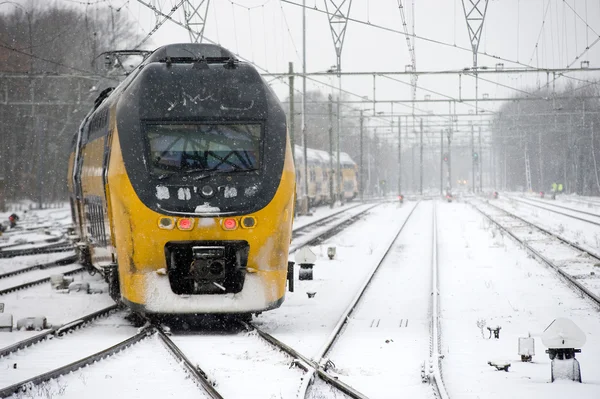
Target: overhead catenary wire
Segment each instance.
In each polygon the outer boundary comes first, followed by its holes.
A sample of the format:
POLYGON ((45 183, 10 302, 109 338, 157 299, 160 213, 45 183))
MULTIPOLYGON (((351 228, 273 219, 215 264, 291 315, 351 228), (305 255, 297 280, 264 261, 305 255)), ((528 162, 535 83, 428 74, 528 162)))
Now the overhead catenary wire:
POLYGON ((551 1, 547 0, 545 11, 543 17, 542 22, 537 38, 535 45, 528 63, 531 64, 533 58, 537 51, 539 43, 543 33, 547 15, 551 1))
MULTIPOLYGON (((450 47, 471 53, 473 49, 455 45, 438 40, 414 34, 410 34, 413 38, 429 42, 443 46, 450 47)), ((375 28, 397 34, 404 35, 406 34, 399 30, 357 19, 348 17, 348 21, 351 22, 366 25, 375 28)), ((496 60, 508 62, 532 68, 533 66, 506 58, 485 52, 479 52, 476 54, 482 55, 496 59, 496 60)), ((302 5, 290 0, 280 0, 281 2, 303 8, 302 5)), ((316 6, 312 8, 307 6, 306 8, 312 11, 327 14, 325 10, 320 9, 316 6)))

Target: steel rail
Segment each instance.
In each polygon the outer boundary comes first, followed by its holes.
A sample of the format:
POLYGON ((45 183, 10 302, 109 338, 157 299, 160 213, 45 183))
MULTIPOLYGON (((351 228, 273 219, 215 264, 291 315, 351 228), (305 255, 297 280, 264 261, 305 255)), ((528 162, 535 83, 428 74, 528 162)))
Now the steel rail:
POLYGON ((169 351, 177 360, 192 376, 196 381, 211 398, 216 399, 223 399, 223 397, 216 389, 207 378, 207 374, 198 366, 193 364, 187 357, 167 335, 159 326, 154 326, 157 332, 159 337, 169 351))
POLYGON ((70 243, 62 242, 58 243, 53 243, 53 244, 41 247, 30 248, 18 250, 10 250, 4 251, 0 250, 0 258, 10 258, 20 256, 49 253, 56 252, 64 252, 75 249, 70 243))
POLYGON ((133 336, 113 346, 71 363, 53 370, 20 382, 4 388, 0 390, 0 398, 4 398, 12 395, 16 393, 25 391, 31 387, 72 372, 103 359, 111 356, 133 345, 153 334, 156 330, 153 328, 145 328, 133 336))
POLYGON ((318 376, 326 382, 352 398, 359 399, 367 399, 367 397, 358 391, 337 378, 332 376, 317 363, 266 332, 257 327, 253 324, 240 321, 245 328, 250 331, 256 331, 259 335, 259 336, 278 349, 283 351, 294 359, 293 365, 300 367, 306 372, 316 372, 318 376))
MULTIPOLYGON (((339 222, 332 225, 326 230, 313 237, 312 237, 305 241, 300 242, 299 244, 292 241, 288 253, 292 253, 305 246, 316 245, 326 239, 331 237, 360 219, 365 214, 374 208, 383 204, 383 202, 379 202, 352 216, 342 219, 339 222)), ((327 218, 324 224, 331 222, 332 218, 327 218)), ((338 219, 340 214, 341 213, 336 213, 334 219, 338 219)), ((300 237, 296 237, 297 241, 300 237)))
MULTIPOLYGON (((574 278, 552 262, 552 261, 530 246, 526 240, 521 240, 507 228, 503 226, 489 215, 472 203, 469 204, 474 207, 473 208, 479 212, 491 222, 511 237, 518 243, 524 247, 530 253, 542 262, 554 270, 568 283, 573 287, 577 289, 591 300, 598 306, 600 306, 600 297, 591 292, 591 291, 580 283, 574 278)), ((542 231, 544 230, 529 222, 523 221, 531 227, 542 231)), ((509 212, 497 207, 496 208, 511 216, 513 216, 509 212)))
POLYGON ((598 226, 600 226, 600 222, 596 222, 586 219, 582 218, 562 212, 552 209, 548 208, 538 205, 530 203, 524 200, 519 199, 514 197, 507 197, 513 200, 533 207, 538 207, 536 208, 542 209, 562 215, 578 220, 592 224, 598 226))
MULTIPOLYGON (((309 371, 309 375, 305 378, 301 388, 306 396, 308 390, 314 381, 314 377, 315 373, 322 378, 322 374, 327 372, 327 361, 326 357, 334 345, 338 338, 342 335, 342 331, 349 318, 356 308, 381 265, 387 257, 410 218, 420 203, 420 200, 414 206, 391 240, 386 250, 382 256, 371 270, 367 278, 338 321, 334 329, 325 343, 315 357, 319 360, 314 360, 318 368, 309 371)), ((356 396, 352 396, 352 394, 346 393, 356 399, 364 399, 368 397, 356 391, 356 396)), ((330 377, 334 379, 340 380, 334 377, 330 377)))
POLYGON ((549 230, 534 224, 531 222, 496 205, 488 203, 488 205, 501 211, 507 214, 511 217, 518 220, 527 225, 535 228, 567 245, 572 247, 600 261, 600 254, 597 254, 588 249, 584 248, 578 244, 554 233, 549 230))
MULTIPOLYGON (((567 210, 573 212, 591 216, 593 217, 600 218, 600 214, 585 211, 561 205, 558 205, 549 201, 542 201, 537 199, 529 198, 524 198, 522 199, 517 197, 511 196, 506 196, 508 198, 522 202, 527 202, 527 201, 539 203, 544 204, 548 206, 555 207, 567 210)), ((530 204, 534 206, 536 205, 530 204)))
POLYGON ((43 264, 39 264, 27 267, 9 272, 0 274, 0 279, 6 278, 36 270, 42 269, 46 269, 70 264, 75 263, 78 259, 77 255, 75 254, 67 257, 50 262, 43 264))
POLYGON ((439 290, 438 255, 436 201, 433 202, 432 241, 432 265, 432 314, 431 318, 432 332, 432 343, 430 364, 432 368, 431 378, 433 383, 433 388, 442 399, 450 398, 443 383, 441 361, 442 357, 441 352, 441 333, 440 329, 439 290))
MULTIPOLYGON (((22 289, 33 287, 33 286, 45 283, 50 282, 50 277, 40 279, 21 284, 1 290, 0 291, 0 296, 22 289)), ((84 271, 85 269, 83 266, 78 268, 61 274, 65 275, 70 275, 78 273, 84 271)))
POLYGON ((94 320, 108 315, 118 309, 118 305, 114 304, 105 308, 69 322, 57 327, 53 327, 41 333, 6 347, 0 349, 0 358, 40 342, 52 335, 57 336, 61 336, 68 332, 84 326, 94 320))
POLYGON ((364 205, 363 202, 350 207, 340 210, 325 217, 311 222, 295 229, 293 229, 292 234, 292 239, 299 234, 304 232, 304 230, 308 230, 316 225, 318 225, 326 223, 332 219, 346 212, 359 206, 364 205))

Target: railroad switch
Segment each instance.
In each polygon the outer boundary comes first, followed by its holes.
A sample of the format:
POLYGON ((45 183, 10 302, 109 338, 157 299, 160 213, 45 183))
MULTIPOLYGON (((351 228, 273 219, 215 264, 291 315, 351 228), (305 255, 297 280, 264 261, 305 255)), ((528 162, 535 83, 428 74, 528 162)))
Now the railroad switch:
POLYGON ((486 328, 488 329, 490 334, 489 338, 491 338, 493 333, 495 339, 499 339, 499 336, 501 328, 500 326, 491 327, 489 326, 486 328))

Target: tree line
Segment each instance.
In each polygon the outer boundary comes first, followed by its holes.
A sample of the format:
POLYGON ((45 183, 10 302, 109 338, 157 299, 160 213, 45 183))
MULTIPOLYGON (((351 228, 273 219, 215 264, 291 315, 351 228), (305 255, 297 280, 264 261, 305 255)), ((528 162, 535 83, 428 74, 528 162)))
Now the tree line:
POLYGON ((528 97, 515 97, 514 101, 504 104, 493 120, 493 149, 495 161, 497 184, 500 189, 517 190, 528 190, 528 179, 532 190, 550 192, 553 183, 562 184, 564 192, 585 195, 600 195, 600 86, 594 82, 581 82, 577 84, 572 82, 559 90, 538 90, 528 97))
POLYGON ((0 6, 0 175, 4 180, 3 199, 9 201, 27 199, 39 202, 52 202, 66 199, 66 175, 68 158, 71 141, 80 124, 102 88, 118 84, 118 79, 106 77, 102 67, 103 59, 98 57, 102 52, 135 44, 140 38, 125 12, 114 8, 86 7, 64 7, 43 2, 32 1, 28 3, 4 2, 0 6))

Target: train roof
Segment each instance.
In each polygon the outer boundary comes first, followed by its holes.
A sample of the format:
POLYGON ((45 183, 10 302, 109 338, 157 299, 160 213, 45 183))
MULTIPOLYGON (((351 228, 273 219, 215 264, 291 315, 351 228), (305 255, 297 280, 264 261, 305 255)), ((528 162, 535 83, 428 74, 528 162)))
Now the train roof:
POLYGON ((144 63, 159 62, 166 62, 168 59, 173 60, 198 60, 202 59, 209 60, 225 60, 230 59, 237 61, 235 55, 228 50, 220 46, 211 44, 201 43, 178 43, 174 44, 169 44, 158 48, 147 57, 144 63))
MULTIPOLYGON (((329 163, 330 159, 329 152, 322 150, 307 148, 307 158, 309 163, 320 163, 325 164, 329 163)), ((340 164, 347 166, 352 166, 357 164, 352 160, 349 154, 344 152, 340 152, 340 164)), ((303 147, 295 144, 295 158, 298 160, 304 160, 303 152, 304 154, 303 147)))

